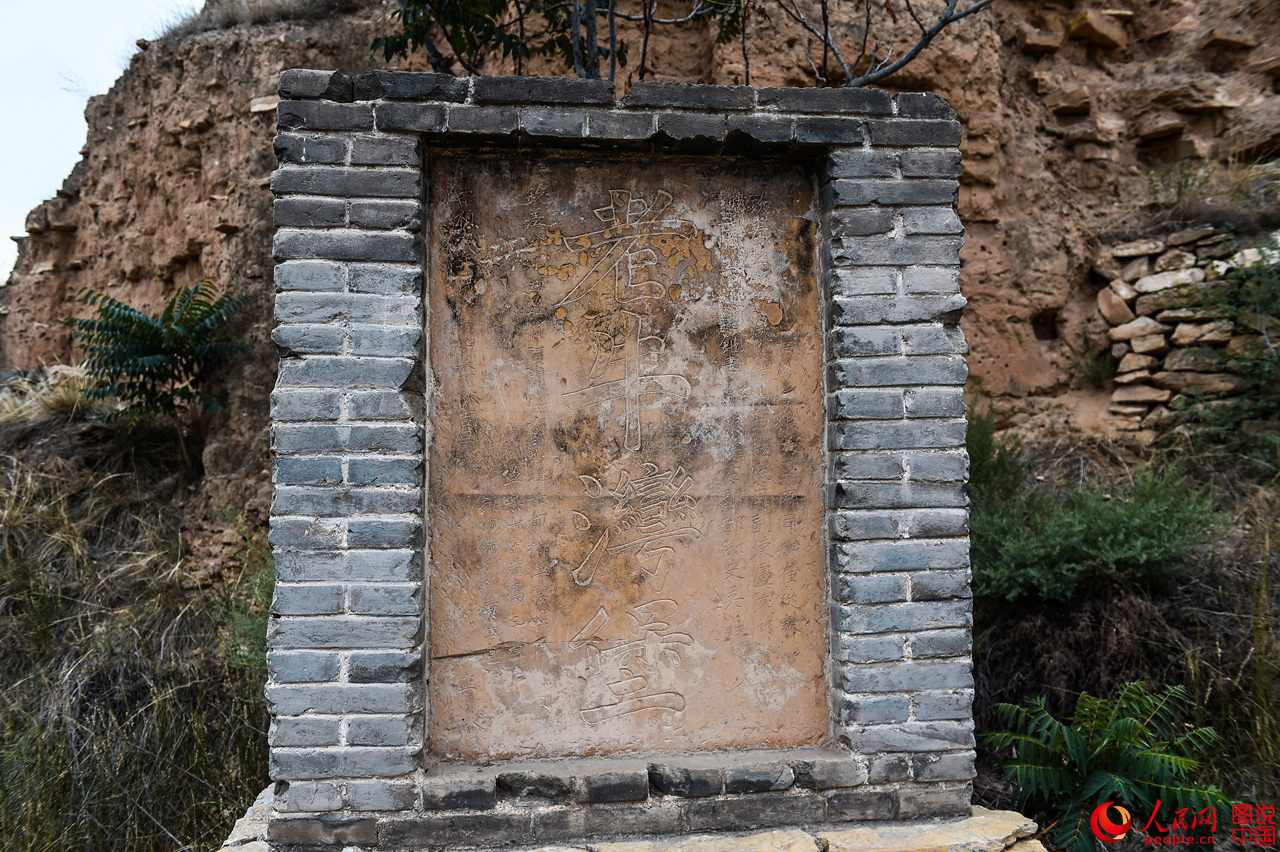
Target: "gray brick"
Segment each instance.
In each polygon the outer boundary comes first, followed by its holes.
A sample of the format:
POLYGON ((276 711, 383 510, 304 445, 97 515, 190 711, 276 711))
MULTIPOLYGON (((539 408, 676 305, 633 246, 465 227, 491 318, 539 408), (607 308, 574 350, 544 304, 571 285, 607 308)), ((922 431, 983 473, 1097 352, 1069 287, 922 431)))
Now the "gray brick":
POLYGON ((385 716, 353 716, 347 720, 347 744, 355 746, 401 746, 409 744, 412 740, 411 727, 415 717, 407 715, 389 715, 385 716))
POLYGON ((848 298, 869 295, 892 295, 897 293, 899 270, 892 268, 879 269, 871 268, 848 268, 831 271, 834 295, 848 298))
MULTIPOLYGON (((828 185, 830 203, 838 207, 874 204, 893 205, 915 205, 952 204, 955 200, 959 184, 953 180, 904 180, 836 179, 828 185)), ((930 263, 926 260, 911 260, 904 263, 930 263)))
POLYGON ((952 265, 941 267, 915 267, 905 270, 903 274, 904 291, 909 294, 958 294, 960 290, 959 267, 952 265))
POLYGON ((349 806, 355 811, 394 811, 413 810, 417 796, 416 786, 411 782, 401 782, 378 780, 361 780, 347 783, 347 798, 349 806))
POLYGON ((905 632, 968 626, 971 622, 970 605, 968 601, 946 602, 927 601, 870 605, 838 606, 835 619, 837 630, 857 635, 893 632, 905 632))
MULTIPOLYGON (((268 639, 274 648, 334 648, 411 648, 420 639, 421 619, 417 617, 312 616, 273 619, 268 626, 268 639)), ((406 712, 398 707, 383 707, 379 705, 372 709, 296 710, 292 712, 406 712)))
POLYGON ((473 78, 473 101, 478 104, 489 103, 528 103, 586 105, 611 105, 613 101, 612 85, 606 80, 579 79, 563 77, 489 76, 473 78))
POLYGON ((421 785, 423 796, 423 808, 427 810, 483 810, 493 808, 497 801, 495 776, 487 773, 459 773, 440 777, 427 777, 421 785))
POLYGON ((596 771, 585 775, 582 779, 583 801, 590 804, 621 802, 644 801, 648 796, 649 779, 647 766, 642 764, 632 768, 622 768, 611 771, 596 771))
POLYGON ((447 109, 444 105, 400 102, 385 102, 377 105, 376 110, 377 129, 385 131, 411 131, 421 133, 443 133, 447 125, 447 109))
POLYGON ((967 354, 968 348, 962 331, 958 327, 941 325, 936 324, 906 326, 902 328, 903 345, 906 355, 967 354))
POLYGON ((881 236, 849 240, 835 240, 831 252, 835 263, 880 266, 890 264, 959 264, 959 254, 963 239, 956 237, 922 236, 908 236, 903 238, 885 237, 881 236))
POLYGON ((914 634, 910 637, 911 657, 918 658, 964 656, 970 654, 972 647, 972 641, 969 631, 965 629, 945 629, 914 634))
POLYGON ((834 655, 836 660, 848 663, 878 663, 905 659, 905 639, 901 636, 886 635, 878 636, 855 636, 839 635, 837 639, 834 655))
POLYGON ((835 564, 842 570, 860 573, 928 570, 941 569, 964 569, 969 567, 969 542, 967 538, 943 538, 935 539, 913 538, 915 539, 866 542, 841 541, 833 544, 835 564))
POLYGON ((347 538, 349 546, 360 548, 385 548, 392 549, 416 546, 419 542, 420 523, 418 519, 354 518, 349 521, 347 538))
POLYGON ((520 128, 525 134, 536 137, 580 138, 586 133, 586 113, 581 110, 567 110, 562 108, 528 107, 520 110, 520 128))
POLYGON ((276 783, 273 805, 276 810, 287 813, 306 812, 323 812, 340 810, 343 805, 341 791, 335 783, 323 781, 294 781, 276 783))
POLYGON ((858 325, 946 320, 960 312, 966 305, 965 297, 958 295, 936 296, 927 295, 891 298, 887 297, 833 298, 832 311, 833 322, 838 325, 858 325))
POLYGON ((967 598, 971 597, 970 584, 970 572, 966 570, 931 570, 912 576, 911 594, 912 600, 922 601, 967 598))
POLYGON ((882 821, 893 819, 898 811, 895 792, 888 790, 874 790, 855 789, 825 792, 827 811, 826 819, 832 822, 863 821, 873 820, 882 821))
POLYGON ((418 257, 416 235, 403 232, 385 232, 346 230, 287 230, 277 230, 273 243, 273 256, 279 260, 313 258, 340 260, 360 260, 398 262, 411 262, 418 257))
POLYGON ((867 754, 874 754, 884 752, 926 752, 943 751, 961 748, 974 748, 973 728, 971 723, 944 721, 929 722, 908 722, 878 725, 848 727, 845 735, 849 738, 856 752, 867 754))
POLYGON ((817 823, 826 818, 826 803, 822 798, 814 796, 799 796, 787 793, 761 793, 748 796, 690 800, 687 813, 687 828, 693 831, 742 830, 782 825, 817 823))
POLYGON ((277 127, 281 130, 367 130, 373 128, 373 111, 371 105, 312 101, 281 101, 277 108, 277 127))
POLYGON ((758 91, 758 105, 762 108, 775 109, 782 112, 845 113, 887 115, 893 110, 888 93, 879 89, 840 87, 821 88, 788 88, 762 89, 758 91))
POLYGON ((837 538, 858 539, 922 537, 941 537, 964 534, 967 530, 967 509, 907 509, 905 510, 885 511, 833 512, 832 534, 837 538))
POLYGON ((342 482, 342 463, 336 458, 280 458, 275 461, 275 481, 282 485, 336 485, 342 482))
POLYGON ((860 148, 836 148, 829 155, 829 169, 831 177, 835 179, 848 178, 897 178, 899 171, 899 156, 898 152, 872 151, 860 148))
POLYGON ((414 136, 374 136, 358 135, 352 138, 351 149, 351 165, 386 166, 407 166, 420 167, 422 162, 419 139, 414 136))
POLYGON ((395 651, 355 651, 350 654, 348 665, 348 676, 352 683, 386 683, 409 682, 421 675, 420 656, 417 652, 395 651))
MULTIPOLYGON (((348 409, 349 417, 354 420, 399 420, 412 419, 416 412, 416 407, 412 405, 408 393, 397 391, 358 391, 350 394, 348 398, 348 409)), ((415 401, 421 401, 415 394, 415 401)))
POLYGON ((353 94, 352 79, 345 73, 325 70, 289 69, 281 73, 278 91, 282 99, 318 99, 351 102, 353 94))
POLYGON ((785 117, 755 114, 753 115, 729 115, 727 124, 730 141, 736 134, 759 143, 787 143, 793 139, 794 129, 794 119, 785 117))
POLYGON ((291 194, 379 198, 421 198, 421 174, 419 170, 407 168, 362 168, 287 166, 278 169, 272 174, 271 189, 277 195, 291 194))
MULTIPOLYGON (((879 784, 906 781, 910 779, 911 764, 909 755, 901 754, 879 754, 870 756, 868 763, 868 782, 872 784, 879 784)), ((906 721, 903 719, 891 721, 906 721)))
POLYGON ((417 363, 411 359, 397 358, 326 356, 318 355, 305 358, 286 361, 281 364, 278 382, 280 386, 307 387, 376 387, 397 388, 405 386, 417 363))
POLYGON ((350 597, 350 611, 357 614, 378 615, 414 615, 421 612, 419 589, 418 584, 380 584, 351 586, 350 597))
POLYGON ((319 682, 336 680, 339 674, 340 662, 337 654, 329 652, 301 651, 287 651, 272 649, 268 652, 268 671, 272 680, 279 683, 319 682))
POLYGON ((422 330, 416 325, 410 326, 388 327, 373 325, 362 325, 351 328, 351 351, 353 355, 367 355, 413 357, 418 354, 422 330))
POLYGON ((911 388, 905 391, 905 410, 908 417, 963 417, 965 414, 964 389, 956 386, 955 388, 911 388))
MULTIPOLYGON (((909 703, 906 696, 896 695, 856 695, 842 694, 839 707, 839 718, 842 723, 869 724, 892 722, 905 722, 909 717, 909 703)), ((872 783, 880 783, 873 773, 868 779, 872 783)))
POLYGON ((972 811, 971 802, 973 793, 971 784, 949 785, 937 783, 925 785, 907 785, 899 789, 898 794, 899 804, 898 819, 954 816, 969 817, 972 811))
POLYGON ((414 689, 410 684, 330 684, 292 685, 269 684, 266 689, 267 699, 277 716, 293 716, 309 714, 391 714, 412 712, 414 689))
POLYGON ((829 449, 834 450, 861 450, 930 447, 948 448, 962 446, 965 439, 965 422, 961 420, 917 420, 854 421, 845 420, 832 423, 829 429, 829 449))
POLYGON ((913 777, 918 781, 965 781, 976 777, 976 754, 972 751, 963 751, 959 752, 927 753, 914 755, 912 759, 913 777))
POLYGON ((271 611, 277 615, 313 615, 336 614, 343 610, 344 589, 340 586, 332 585, 301 585, 276 583, 271 611))
POLYGON ((967 378, 967 365, 961 356, 891 356, 870 358, 839 359, 832 363, 830 369, 833 386, 841 387, 867 387, 897 385, 963 385, 967 378))
POLYGON ((422 450, 422 434, 420 428, 415 424, 388 423, 376 425, 354 425, 350 427, 346 442, 347 448, 354 451, 390 454, 402 454, 417 453, 422 450))
POLYGON ((519 125, 519 113, 517 109, 508 107, 474 107, 461 106, 450 107, 448 115, 449 133, 460 133, 490 135, 509 135, 515 133, 519 125))
POLYGON ((420 301, 414 296, 388 296, 368 294, 285 292, 277 294, 275 302, 275 315, 278 321, 288 323, 326 323, 342 321, 383 325, 408 325, 415 328, 419 326, 416 313, 420 301))
POLYGON ((824 790, 856 787, 866 783, 867 773, 866 766, 852 755, 843 753, 822 755, 793 762, 796 786, 806 789, 824 790))
MULTIPOLYGON (((403 747, 361 747, 272 749, 269 757, 271 777, 284 780, 363 777, 391 777, 405 774, 417 768, 416 746, 403 747)), ((366 843, 376 842, 376 835, 363 838, 366 843)), ((279 820, 271 822, 272 828, 279 824, 279 820)))
POLYGON ((271 747, 337 746, 340 741, 340 721, 336 718, 302 717, 280 717, 272 721, 269 737, 271 747))
POLYGON ((359 100, 401 100, 462 102, 467 96, 468 78, 459 78, 448 74, 416 72, 377 70, 355 75, 354 80, 354 97, 359 100))
POLYGON ((835 452, 830 454, 832 459, 832 474, 834 479, 855 480, 859 479, 872 480, 901 480, 905 470, 901 453, 851 452, 835 452))
POLYGON ((362 293, 392 295, 419 295, 422 290, 422 277, 420 269, 415 267, 391 266, 368 264, 351 264, 350 269, 350 290, 355 293, 362 293))
POLYGON ((853 420, 872 419, 879 420, 903 417, 903 391, 895 389, 860 389, 841 390, 831 395, 832 401, 828 416, 835 419, 853 420))
POLYGON ((587 111, 587 135, 592 139, 613 140, 645 140, 656 134, 656 116, 651 113, 627 113, 611 111, 587 111))
POLYGON ((833 596, 839 602, 855 604, 900 602, 908 600, 910 586, 907 578, 902 576, 886 576, 838 574, 833 578, 833 596))
POLYGON ((658 132, 676 141, 720 142, 724 140, 727 132, 727 124, 724 116, 708 115, 693 113, 660 113, 658 117, 658 132))
POLYGON ((838 358, 860 358, 872 355, 902 355, 902 331, 894 326, 845 326, 831 330, 831 354, 838 358))
POLYGON ((378 488, 319 488, 313 487, 276 485, 272 508, 273 513, 280 515, 302 515, 346 517, 355 514, 403 514, 417 511, 420 507, 420 495, 418 490, 378 488))
POLYGON ((934 691, 918 692, 912 697, 915 718, 922 721, 935 720, 967 720, 971 718, 973 694, 972 689, 962 688, 951 691, 934 691))
POLYGON ((957 482, 966 480, 968 475, 968 458, 966 453, 960 452, 909 453, 905 457, 908 479, 918 482, 957 482))
POLYGON ((949 150, 945 151, 902 151, 900 160, 903 177, 912 177, 959 178, 962 172, 961 155, 958 150, 949 150))
POLYGON ((833 499, 836 506, 846 508, 932 508, 965 507, 969 503, 963 487, 959 485, 910 482, 905 483, 840 481, 836 483, 833 499))
POLYGON ((272 517, 269 523, 269 543, 274 547, 282 547, 308 549, 320 549, 340 546, 345 532, 345 522, 328 519, 302 518, 286 518, 272 517))
POLYGON ((421 576, 419 554, 411 550, 353 550, 344 552, 306 552, 278 551, 275 555, 276 576, 283 581, 363 580, 386 581, 417 580, 421 576))
POLYGON ((274 329, 271 336, 272 341, 279 350, 283 358, 314 354, 339 354, 343 349, 346 333, 342 328, 320 325, 282 325, 274 329))
POLYGON ((348 483, 354 485, 418 485, 421 480, 422 460, 414 458, 352 458, 348 464, 348 483))
POLYGON ((794 138, 797 143, 832 145, 858 145, 863 143, 866 137, 866 132, 861 120, 852 118, 838 117, 816 117, 802 116, 795 119, 794 138))
POLYGON ((795 781, 794 771, 788 764, 778 762, 727 767, 724 773, 726 794, 760 793, 790 789, 795 781))
POLYGON ((274 223, 279 227, 339 227, 346 224, 346 203, 340 199, 320 198, 291 197, 275 199, 273 203, 274 223))
POLYGON ((345 267, 341 264, 328 261, 312 260, 295 260, 278 264, 274 271, 274 284, 277 290, 286 291, 342 291, 345 281, 345 267))
POLYGON ((944 147, 959 146, 961 139, 961 131, 959 123, 953 120, 905 120, 881 119, 867 121, 867 128, 873 146, 918 146, 944 147))
POLYGON ((277 453, 308 452, 315 453, 332 452, 344 450, 349 427, 335 425, 303 425, 275 424, 272 429, 273 439, 273 448, 277 453))
POLYGON ((972 688, 971 666, 968 662, 956 660, 930 661, 899 662, 877 665, 847 665, 841 667, 843 688, 852 693, 873 693, 972 688))
POLYGON ((308 420, 336 420, 339 416, 339 396, 338 391, 301 389, 276 389, 271 396, 271 419, 285 421, 308 420))
POLYGON ((291 134, 278 134, 274 141, 274 150, 279 162, 303 165, 339 165, 346 162, 350 142, 347 137, 333 136, 306 136, 291 134))
POLYGON ((932 92, 899 92, 893 97, 897 107, 897 113, 900 117, 913 118, 942 119, 955 119, 956 113, 942 97, 932 92))
POLYGON ((350 203, 350 225, 356 228, 385 229, 404 229, 413 230, 421 227, 421 205, 416 201, 372 200, 355 200, 350 203))
POLYGON ((752 88, 745 86, 704 85, 647 81, 640 81, 633 84, 623 101, 625 107, 657 107, 714 111, 752 110, 755 104, 755 93, 752 88))
POLYGON ((850 208, 838 208, 831 213, 830 220, 831 233, 834 237, 841 238, 856 236, 887 234, 894 230, 896 215, 894 208, 874 207, 852 207, 850 208))
POLYGON ((902 210, 904 230, 906 234, 929 234, 950 235, 963 233, 964 228, 954 210, 948 207, 928 207, 906 208, 902 210))

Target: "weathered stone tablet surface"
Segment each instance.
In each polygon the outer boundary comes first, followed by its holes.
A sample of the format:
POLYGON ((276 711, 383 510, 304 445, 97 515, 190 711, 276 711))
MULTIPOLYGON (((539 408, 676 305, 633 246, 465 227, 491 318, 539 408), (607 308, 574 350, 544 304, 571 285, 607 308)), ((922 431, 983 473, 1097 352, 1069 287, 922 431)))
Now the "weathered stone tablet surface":
POLYGON ((480 760, 804 745, 820 742, 827 730, 823 500, 822 339, 814 265, 816 230, 811 177, 798 166, 730 161, 472 156, 431 160, 429 347, 436 386, 430 409, 430 633, 428 750, 438 759, 480 760))

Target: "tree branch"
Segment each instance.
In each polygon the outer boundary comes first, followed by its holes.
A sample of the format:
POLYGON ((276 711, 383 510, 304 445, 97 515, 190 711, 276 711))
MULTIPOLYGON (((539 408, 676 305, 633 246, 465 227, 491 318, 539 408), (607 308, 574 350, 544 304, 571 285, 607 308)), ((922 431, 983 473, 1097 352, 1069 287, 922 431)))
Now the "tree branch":
MULTIPOLYGON (((910 3, 906 3, 908 9, 921 27, 921 36, 914 45, 896 60, 891 60, 891 54, 886 54, 884 58, 875 60, 865 75, 848 79, 846 85, 852 87, 869 85, 892 75, 915 59, 926 46, 944 29, 949 25, 981 11, 991 5, 994 0, 976 0, 967 8, 957 11, 959 0, 947 0, 946 6, 933 25, 926 28, 916 15, 910 3)), ((878 44, 871 50, 874 58, 878 48, 878 44)))
POLYGON ((841 53, 830 37, 829 32, 825 36, 814 27, 800 9, 796 0, 777 0, 778 7, 789 17, 813 36, 823 42, 825 49, 829 49, 839 65, 847 80, 852 76, 850 70, 841 53))

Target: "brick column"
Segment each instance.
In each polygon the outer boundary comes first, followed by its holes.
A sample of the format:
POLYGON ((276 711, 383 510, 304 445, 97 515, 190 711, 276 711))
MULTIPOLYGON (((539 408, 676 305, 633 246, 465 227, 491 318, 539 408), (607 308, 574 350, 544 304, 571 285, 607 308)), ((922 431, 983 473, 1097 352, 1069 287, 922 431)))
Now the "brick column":
POLYGON ((866 120, 866 142, 829 151, 825 192, 829 244, 830 316, 828 399, 831 500, 833 665, 835 672, 838 735, 869 761, 869 783, 931 782, 926 785, 903 784, 899 791, 899 817, 967 812, 974 772, 969 572, 963 384, 967 375, 964 338, 956 323, 966 301, 959 293, 959 256, 963 228, 953 209, 960 169, 960 128, 948 106, 931 95, 899 94, 891 117, 866 120))
MULTIPOLYGON (((373 104, 287 99, 279 109, 278 170, 272 179, 276 225, 276 326, 273 336, 282 360, 272 404, 275 467, 270 539, 276 561, 277 583, 269 630, 270 773, 278 784, 278 811, 385 811, 413 807, 422 736, 423 561, 422 557, 424 381, 421 228, 424 192, 419 135, 375 132, 373 104)), ((346 75, 298 71, 286 73, 280 87, 284 98, 352 100, 346 75)))

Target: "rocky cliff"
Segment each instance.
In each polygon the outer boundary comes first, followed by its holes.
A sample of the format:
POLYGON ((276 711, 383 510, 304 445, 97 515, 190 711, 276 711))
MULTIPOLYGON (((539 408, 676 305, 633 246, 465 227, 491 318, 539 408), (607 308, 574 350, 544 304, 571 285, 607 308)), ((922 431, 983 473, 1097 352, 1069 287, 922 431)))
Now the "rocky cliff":
MULTIPOLYGON (((1279 21, 1272 0, 1120 0, 1103 8, 1065 2, 999 1, 991 10, 947 31, 917 62, 889 82, 898 89, 934 88, 953 102, 966 128, 960 210, 968 229, 963 287, 972 304, 963 321, 973 349, 971 391, 994 402, 1008 420, 1040 428, 1102 428, 1109 396, 1080 388, 1078 363, 1108 330, 1097 310, 1097 292, 1106 282, 1090 269, 1100 238, 1138 237, 1150 226, 1152 193, 1205 161, 1272 155, 1280 146, 1279 21)), ((267 402, 276 367, 269 340, 271 284, 269 175, 273 169, 274 90, 279 71, 291 67, 363 69, 381 64, 367 46, 388 25, 385 8, 374 6, 317 20, 252 24, 143 42, 111 92, 90 100, 84 156, 54 197, 31 212, 16 269, 0 293, 0 368, 69 362, 75 357, 61 319, 78 311, 73 296, 84 287, 96 287, 135 304, 155 308, 177 287, 206 276, 250 297, 243 330, 253 350, 224 377, 229 406, 212 428, 203 455, 205 478, 186 532, 201 556, 214 561, 231 516, 263 517, 269 499, 267 402)), ((663 36, 651 51, 662 78, 742 83, 745 69, 737 45, 717 45, 710 30, 694 27, 663 36)), ((752 23, 752 85, 813 85, 812 43, 777 13, 752 23)))

